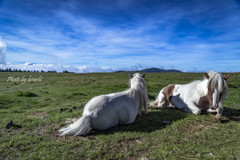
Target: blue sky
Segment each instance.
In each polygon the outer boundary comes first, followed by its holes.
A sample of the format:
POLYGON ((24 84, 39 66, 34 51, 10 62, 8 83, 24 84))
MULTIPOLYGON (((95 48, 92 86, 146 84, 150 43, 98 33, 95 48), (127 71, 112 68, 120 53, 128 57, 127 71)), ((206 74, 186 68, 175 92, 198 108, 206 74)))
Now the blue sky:
POLYGON ((240 1, 234 0, 133 0, 45 0, 38 1, 26 0, 0 0, 0 68, 8 67, 25 69, 62 70, 67 70, 79 72, 112 71, 121 69, 132 70, 150 67, 156 67, 168 69, 178 69, 184 71, 193 71, 195 72, 212 70, 222 72, 240 72, 240 1))

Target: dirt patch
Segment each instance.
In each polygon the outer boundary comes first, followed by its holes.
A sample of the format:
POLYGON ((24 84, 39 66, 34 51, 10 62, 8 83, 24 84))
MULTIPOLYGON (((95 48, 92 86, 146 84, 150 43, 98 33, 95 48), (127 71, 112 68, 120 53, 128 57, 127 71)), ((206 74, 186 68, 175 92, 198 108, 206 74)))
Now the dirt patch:
POLYGON ((187 128, 178 130, 180 131, 180 132, 185 134, 189 136, 190 137, 194 136, 195 135, 199 135, 199 133, 205 130, 208 130, 213 128, 217 128, 217 125, 219 124, 194 124, 192 125, 191 125, 187 128))
POLYGON ((0 137, 1 137, 6 134, 11 135, 15 135, 24 130, 22 129, 24 128, 12 128, 10 129, 4 129, 0 131, 0 137))
POLYGON ((85 106, 83 105, 82 105, 79 107, 74 106, 70 108, 60 108, 60 112, 67 111, 71 112, 75 110, 79 110, 85 106))
POLYGON ((0 137, 2 137, 4 135, 15 135, 21 131, 23 131, 23 130, 22 126, 17 123, 16 123, 11 120, 7 123, 6 122, 5 128, 1 129, 0 132, 0 137))
POLYGON ((213 126, 208 126, 200 124, 201 125, 196 125, 192 126, 190 130, 189 129, 189 133, 193 133, 197 134, 202 131, 205 130, 210 129, 215 127, 213 126))
POLYGON ((57 131, 60 129, 58 124, 57 123, 53 123, 50 125, 40 126, 33 130, 32 132, 33 132, 44 137, 48 138, 52 140, 67 140, 71 141, 75 142, 73 141, 84 140, 90 140, 95 138, 95 131, 91 131, 89 135, 87 136, 72 136, 68 135, 64 136, 60 136, 59 132, 57 131))
POLYGON ((31 113, 27 116, 32 117, 39 118, 43 119, 49 115, 45 112, 33 112, 31 113))

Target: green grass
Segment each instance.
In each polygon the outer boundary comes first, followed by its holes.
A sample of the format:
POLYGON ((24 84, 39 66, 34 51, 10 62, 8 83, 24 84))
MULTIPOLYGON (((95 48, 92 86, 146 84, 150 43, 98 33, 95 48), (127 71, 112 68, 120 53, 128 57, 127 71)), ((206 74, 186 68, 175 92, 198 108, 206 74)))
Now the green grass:
MULTIPOLYGON (((235 73, 228 79, 229 92, 224 104, 225 108, 224 113, 224 124, 217 121, 212 114, 193 115, 174 109, 149 109, 149 114, 138 117, 134 123, 129 125, 120 125, 105 131, 92 131, 89 136, 81 137, 71 137, 73 136, 62 137, 58 136, 58 129, 64 126, 67 118, 77 118, 81 116, 85 104, 93 97, 98 95, 121 91, 125 90, 128 86, 128 73, 94 73, 90 74, 54 73, 0 73, 0 159, 140 159, 143 157, 150 159, 235 159, 240 158, 240 140, 239 136, 240 126, 240 93, 240 73, 235 73), (7 82, 8 76, 21 77, 27 77, 31 76, 35 78, 42 76, 43 80, 40 82, 7 82), (5 125, 11 120, 19 127, 12 127, 9 129, 5 129, 5 125), (169 124, 165 124, 164 121, 169 121, 169 124), (61 108, 67 108, 61 112, 61 108)), ((145 78, 151 102, 154 98, 164 86, 174 83, 187 83, 197 79, 202 79, 203 74, 197 73, 147 73, 145 78)))
POLYGON ((36 97, 38 96, 34 93, 28 91, 22 92, 23 91, 20 91, 16 92, 17 97, 18 96, 31 97, 36 97))

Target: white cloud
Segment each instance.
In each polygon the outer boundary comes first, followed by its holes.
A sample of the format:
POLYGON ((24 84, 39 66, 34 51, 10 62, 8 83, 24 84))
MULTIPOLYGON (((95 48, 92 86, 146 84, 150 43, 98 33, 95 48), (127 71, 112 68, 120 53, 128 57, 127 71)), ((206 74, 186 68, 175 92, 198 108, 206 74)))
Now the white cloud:
POLYGON ((114 70, 108 67, 104 66, 97 66, 93 67, 89 66, 82 65, 84 66, 73 66, 57 64, 58 65, 50 64, 44 64, 36 63, 38 64, 33 63, 17 64, 8 63, 6 64, 0 64, 0 69, 6 69, 8 68, 28 71, 28 70, 33 71, 45 71, 45 72, 49 71, 53 71, 62 72, 66 70, 66 71, 78 73, 82 73, 99 72, 113 72, 114 70))
POLYGON ((0 64, 5 64, 6 61, 5 60, 6 54, 5 56, 6 44, 1 40, 1 36, 0 38, 0 64))

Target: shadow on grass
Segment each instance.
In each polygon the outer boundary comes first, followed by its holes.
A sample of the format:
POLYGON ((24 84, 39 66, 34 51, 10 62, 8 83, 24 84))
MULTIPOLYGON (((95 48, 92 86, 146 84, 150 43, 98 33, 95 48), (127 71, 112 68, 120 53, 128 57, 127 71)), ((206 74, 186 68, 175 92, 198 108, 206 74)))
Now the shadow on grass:
POLYGON ((239 123, 240 119, 240 109, 236 109, 230 108, 225 107, 223 112, 223 116, 227 117, 229 120, 234 121, 238 121, 239 123))
MULTIPOLYGON (((236 109, 224 107, 223 115, 221 120, 219 121, 222 123, 226 123, 231 121, 235 121, 239 122, 240 120, 240 109, 236 109)), ((215 115, 217 114, 215 113, 210 113, 204 112, 201 114, 212 115, 210 114, 215 115)))
MULTIPOLYGON (((165 109, 159 108, 151 108, 149 113, 140 117, 137 117, 134 123, 126 125, 119 125, 109 129, 108 130, 100 131, 93 130, 89 135, 102 135, 113 134, 116 132, 148 132, 148 133, 163 129, 164 128, 174 122, 186 118, 189 113, 184 112, 184 111, 172 108, 165 109)), ((224 108, 224 112, 223 114, 227 119, 223 120, 222 123, 225 123, 230 121, 240 121, 240 109, 224 108)), ((204 114, 208 114, 210 113, 206 113, 204 114)))
POLYGON ((172 122, 177 121, 186 117, 188 113, 185 113, 181 111, 173 109, 166 109, 156 108, 152 108, 149 113, 140 117, 137 117, 134 123, 125 125, 119 125, 115 127, 108 129, 109 130, 99 131, 94 130, 89 134, 92 135, 99 135, 104 134, 102 135, 112 134, 116 132, 148 132, 148 133, 165 128, 167 125, 171 125, 172 122))
MULTIPOLYGON (((95 136, 96 135, 106 135, 113 134, 117 132, 135 132, 150 133, 162 129, 176 121, 183 119, 188 116, 189 113, 185 112, 182 110, 177 109, 173 108, 161 109, 163 108, 149 108, 149 113, 140 117, 138 116, 135 121, 131 124, 126 124, 118 125, 109 129, 100 131, 101 130, 92 130, 86 137, 86 138, 90 138, 95 136)), ((238 109, 226 108, 225 106, 224 110, 223 115, 225 118, 220 122, 222 123, 226 123, 230 121, 240 121, 240 110, 238 109)), ((209 114, 211 113, 207 113, 203 112, 203 114, 209 114)))
POLYGON ((150 94, 148 94, 149 101, 150 100, 155 100, 156 98, 157 97, 150 94))

